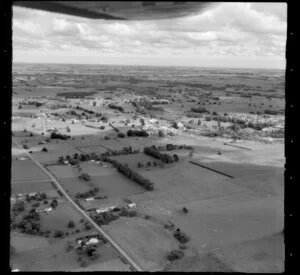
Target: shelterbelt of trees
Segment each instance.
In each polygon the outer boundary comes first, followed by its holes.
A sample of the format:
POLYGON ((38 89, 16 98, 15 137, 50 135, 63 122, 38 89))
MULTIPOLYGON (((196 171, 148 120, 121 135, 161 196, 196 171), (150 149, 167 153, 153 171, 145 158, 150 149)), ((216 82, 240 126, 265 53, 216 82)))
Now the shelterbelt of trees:
POLYGON ((150 191, 154 189, 154 184, 149 180, 143 177, 139 174, 130 169, 128 166, 124 165, 117 161, 109 158, 108 157, 104 157, 104 161, 111 163, 119 172, 126 176, 145 188, 146 190, 150 191))
POLYGON ((144 149, 144 153, 157 159, 161 160, 163 162, 168 163, 172 163, 179 160, 178 156, 175 154, 174 153, 173 157, 167 154, 161 153, 159 151, 152 147, 145 147, 144 149))

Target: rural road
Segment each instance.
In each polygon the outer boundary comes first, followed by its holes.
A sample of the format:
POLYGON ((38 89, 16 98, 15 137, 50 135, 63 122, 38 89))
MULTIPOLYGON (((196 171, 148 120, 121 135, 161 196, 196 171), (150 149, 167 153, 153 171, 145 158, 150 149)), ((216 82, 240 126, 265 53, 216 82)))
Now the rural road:
POLYGON ((86 214, 86 212, 81 209, 72 199, 66 192, 60 184, 53 175, 49 172, 30 154, 25 150, 23 149, 21 145, 17 143, 13 138, 12 142, 27 154, 30 158, 31 159, 47 174, 56 185, 58 188, 72 205, 74 206, 76 210, 82 214, 85 218, 87 220, 103 235, 120 254, 125 258, 135 271, 143 271, 141 267, 135 263, 135 262, 110 236, 98 226, 90 216, 86 214))

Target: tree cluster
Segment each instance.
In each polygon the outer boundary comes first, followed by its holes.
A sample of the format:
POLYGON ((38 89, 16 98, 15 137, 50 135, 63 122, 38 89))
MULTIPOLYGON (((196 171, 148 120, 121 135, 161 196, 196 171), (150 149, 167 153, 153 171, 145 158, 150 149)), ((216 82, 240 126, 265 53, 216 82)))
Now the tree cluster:
POLYGON ((119 138, 125 138, 125 134, 123 133, 118 133, 117 136, 119 138))
POLYGON ((79 264, 83 267, 87 266, 87 264, 82 258, 82 256, 84 256, 88 257, 89 260, 95 260, 99 258, 99 255, 97 251, 96 251, 98 244, 91 244, 89 245, 83 246, 79 246, 76 248, 76 252, 78 256, 78 261, 82 264, 79 264))
POLYGON ((13 213, 18 214, 24 211, 25 209, 25 205, 24 201, 16 201, 12 208, 13 213))
POLYGON ((28 194, 27 193, 25 198, 27 202, 33 201, 34 200, 38 201, 42 201, 46 199, 47 199, 47 197, 46 193, 42 192, 44 193, 36 193, 36 194, 32 196, 28 196, 30 195, 28 194))
POLYGON ((89 191, 82 193, 76 193, 75 197, 78 199, 85 199, 90 197, 94 197, 99 191, 99 188, 98 187, 94 187, 94 188, 89 190, 89 191))
POLYGON ((184 232, 180 231, 179 227, 173 234, 174 237, 181 243, 185 243, 189 242, 190 239, 184 232))
POLYGON ((122 208, 119 214, 119 216, 133 217, 137 216, 137 212, 133 210, 129 211, 128 209, 124 208, 122 208))
POLYGON ((45 147, 43 147, 41 151, 46 152, 48 152, 48 149, 45 147))
POLYGON ((24 149, 28 150, 29 148, 30 147, 26 144, 24 144, 23 146, 23 150, 24 149))
POLYGON ((178 260, 182 258, 184 256, 184 252, 181 250, 174 250, 170 251, 167 255, 167 259, 172 262, 176 260, 178 260))
POLYGON ((119 215, 112 211, 106 211, 108 212, 100 213, 95 213, 91 215, 91 217, 99 226, 103 225, 106 225, 115 220, 119 218, 119 215))
POLYGON ((73 221, 69 221, 67 225, 68 228, 74 228, 75 227, 75 223, 73 221))
POLYGON ((17 228, 23 233, 35 235, 43 234, 42 233, 40 230, 40 222, 39 224, 40 219, 40 215, 36 212, 34 208, 31 210, 30 210, 28 214, 24 215, 21 221, 17 224, 16 223, 16 228, 17 228))
POLYGON ((64 236, 64 232, 60 230, 56 230, 53 235, 54 238, 62 238, 64 236))
POLYGON ((51 201, 50 205, 52 208, 56 208, 58 205, 58 201, 55 199, 51 201))
POLYGON ((86 173, 82 173, 82 174, 78 176, 79 179, 84 181, 89 182, 91 180, 91 176, 90 175, 86 173))
POLYGON ((144 149, 144 153, 160 160, 165 163, 173 163, 174 161, 178 161, 179 159, 177 155, 174 155, 172 158, 170 155, 161 153, 157 150, 152 147, 145 147, 144 149))

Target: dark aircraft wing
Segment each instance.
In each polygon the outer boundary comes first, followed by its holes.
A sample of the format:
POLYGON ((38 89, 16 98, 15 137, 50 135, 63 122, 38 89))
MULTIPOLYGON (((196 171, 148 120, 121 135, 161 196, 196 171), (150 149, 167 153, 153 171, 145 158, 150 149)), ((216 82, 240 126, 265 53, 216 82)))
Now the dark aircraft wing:
POLYGON ((14 1, 12 5, 23 7, 71 15, 94 19, 119 20, 142 20, 161 19, 165 19, 185 16, 194 14, 198 14, 204 11, 207 6, 212 4, 208 2, 166 2, 144 1, 76 1, 14 1))

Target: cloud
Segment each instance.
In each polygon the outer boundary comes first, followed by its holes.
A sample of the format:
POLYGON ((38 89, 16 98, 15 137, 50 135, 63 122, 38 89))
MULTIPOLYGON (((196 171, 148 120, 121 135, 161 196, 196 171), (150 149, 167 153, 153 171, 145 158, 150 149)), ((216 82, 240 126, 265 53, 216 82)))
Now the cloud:
POLYGON ((46 51, 78 51, 122 54, 161 55, 172 56, 177 53, 183 55, 193 53, 201 56, 205 55, 234 56, 275 56, 284 58, 287 26, 286 17, 286 4, 282 3, 222 3, 214 5, 201 14, 179 18, 171 19, 147 21, 116 21, 94 20, 16 7, 13 8, 13 50, 23 49, 28 51, 38 49, 46 51))

